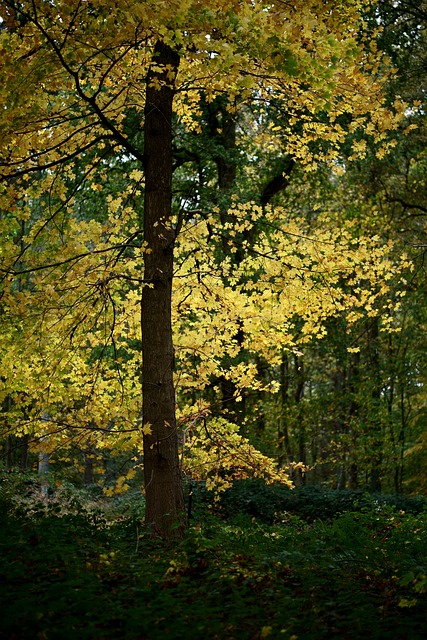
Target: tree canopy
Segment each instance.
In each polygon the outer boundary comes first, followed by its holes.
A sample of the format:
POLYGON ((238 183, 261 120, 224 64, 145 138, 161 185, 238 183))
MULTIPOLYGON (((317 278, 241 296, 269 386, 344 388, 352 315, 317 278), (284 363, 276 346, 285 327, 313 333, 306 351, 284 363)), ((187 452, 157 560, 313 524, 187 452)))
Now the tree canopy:
POLYGON ((408 104, 391 88, 398 74, 392 54, 382 51, 383 20, 371 19, 366 1, 319 2, 202 1, 146 2, 118 0, 108 5, 101 1, 0 1, 0 60, 3 83, 0 117, 1 333, 2 370, 0 388, 4 434, 32 441, 36 450, 72 456, 76 444, 88 459, 96 459, 100 451, 127 456, 134 462, 118 480, 121 488, 143 464, 148 523, 163 535, 175 535, 183 524, 182 471, 219 489, 248 474, 288 483, 290 477, 314 462, 305 453, 310 430, 321 428, 323 418, 317 416, 306 430, 307 367, 317 368, 310 388, 330 388, 332 375, 348 396, 327 407, 336 432, 337 456, 346 456, 359 437, 374 450, 380 437, 377 407, 384 394, 377 344, 402 329, 402 302, 413 267, 410 256, 380 219, 382 195, 355 188, 358 167, 386 163, 387 153, 415 127, 408 104), (338 364, 322 380, 323 346, 331 337, 338 364), (369 361, 368 404, 361 401, 361 361, 369 361), (272 427, 280 435, 272 451, 272 427), (367 425, 365 431, 355 428, 357 420, 367 425))

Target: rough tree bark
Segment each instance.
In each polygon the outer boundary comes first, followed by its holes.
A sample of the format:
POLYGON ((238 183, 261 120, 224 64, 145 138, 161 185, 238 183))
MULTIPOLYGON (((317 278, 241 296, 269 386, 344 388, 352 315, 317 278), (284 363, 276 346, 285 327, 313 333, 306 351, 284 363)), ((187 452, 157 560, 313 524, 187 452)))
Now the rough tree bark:
POLYGON ((144 136, 145 186, 144 213, 144 237, 146 249, 144 256, 144 285, 142 295, 141 325, 142 329, 142 375, 143 409, 144 443, 144 467, 146 502, 146 523, 151 526, 154 534, 169 538, 178 536, 182 533, 185 521, 183 492, 179 464, 175 409, 175 393, 173 381, 174 352, 172 338, 171 307, 173 268, 174 231, 171 224, 172 194, 172 105, 174 93, 173 82, 179 63, 179 57, 170 47, 159 41, 155 48, 155 64, 162 67, 162 72, 151 70, 147 76, 144 136))

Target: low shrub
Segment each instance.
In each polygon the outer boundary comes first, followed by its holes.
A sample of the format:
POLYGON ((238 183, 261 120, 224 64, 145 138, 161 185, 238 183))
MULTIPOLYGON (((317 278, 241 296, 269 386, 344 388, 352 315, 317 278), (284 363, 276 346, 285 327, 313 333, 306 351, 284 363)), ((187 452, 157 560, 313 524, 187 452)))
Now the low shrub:
POLYGON ((234 483, 233 487, 224 492, 218 505, 214 505, 212 496, 201 483, 193 489, 193 511, 197 513, 197 505, 210 504, 212 508, 225 517, 233 516, 239 513, 245 513, 267 524, 282 521, 284 513, 294 514, 309 522, 334 519, 340 514, 350 511, 360 511, 377 507, 389 506, 408 513, 415 514, 420 513, 427 508, 427 499, 423 497, 414 498, 400 495, 371 494, 360 490, 335 490, 314 486, 303 486, 292 489, 278 485, 268 485, 258 480, 242 480, 234 483))

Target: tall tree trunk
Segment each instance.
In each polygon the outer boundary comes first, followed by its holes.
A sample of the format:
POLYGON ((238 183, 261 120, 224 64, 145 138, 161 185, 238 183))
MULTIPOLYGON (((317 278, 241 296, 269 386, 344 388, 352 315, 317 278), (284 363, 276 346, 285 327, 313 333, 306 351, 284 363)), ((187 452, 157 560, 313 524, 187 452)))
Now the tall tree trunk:
POLYGON ((172 185, 172 106, 174 91, 172 84, 179 65, 179 56, 168 46, 159 41, 155 48, 155 65, 163 67, 166 71, 150 71, 147 78, 144 135, 145 179, 144 220, 144 237, 146 249, 144 255, 144 285, 142 295, 141 325, 142 329, 142 373, 144 444, 144 466, 146 505, 146 524, 151 526, 154 534, 170 538, 182 534, 185 520, 183 491, 179 464, 175 409, 175 393, 173 381, 174 353, 172 339, 171 306, 173 266, 173 253, 175 233, 171 225, 172 185))

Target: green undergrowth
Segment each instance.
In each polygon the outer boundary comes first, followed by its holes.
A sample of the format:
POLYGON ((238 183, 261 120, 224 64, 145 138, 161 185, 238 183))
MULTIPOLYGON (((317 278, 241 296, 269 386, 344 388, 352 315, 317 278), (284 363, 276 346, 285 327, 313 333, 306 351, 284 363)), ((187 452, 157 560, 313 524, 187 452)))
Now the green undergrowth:
MULTIPOLYGON (((238 512, 246 513, 266 523, 271 524, 280 520, 282 513, 290 512, 298 515, 308 522, 332 519, 345 512, 381 508, 389 506, 413 514, 419 513, 427 509, 427 499, 421 496, 415 497, 369 493, 361 490, 338 490, 326 489, 319 486, 302 486, 292 489, 279 485, 268 485, 256 479, 236 483, 222 495, 217 509, 225 518, 238 512)), ((211 492, 207 492, 202 482, 193 487, 194 501, 208 504, 212 503, 211 492)))
POLYGON ((272 523, 239 507, 217 508, 198 499, 193 505, 193 517, 185 539, 172 545, 151 538, 144 528, 134 501, 123 499, 122 508, 97 508, 84 496, 62 507, 59 501, 44 499, 23 502, 0 488, 0 612, 0 639, 5 640, 56 640, 232 639, 311 640, 336 639, 420 640, 425 637, 427 604, 427 511, 409 512, 381 501, 336 511, 334 517, 314 518, 281 509, 272 523))

